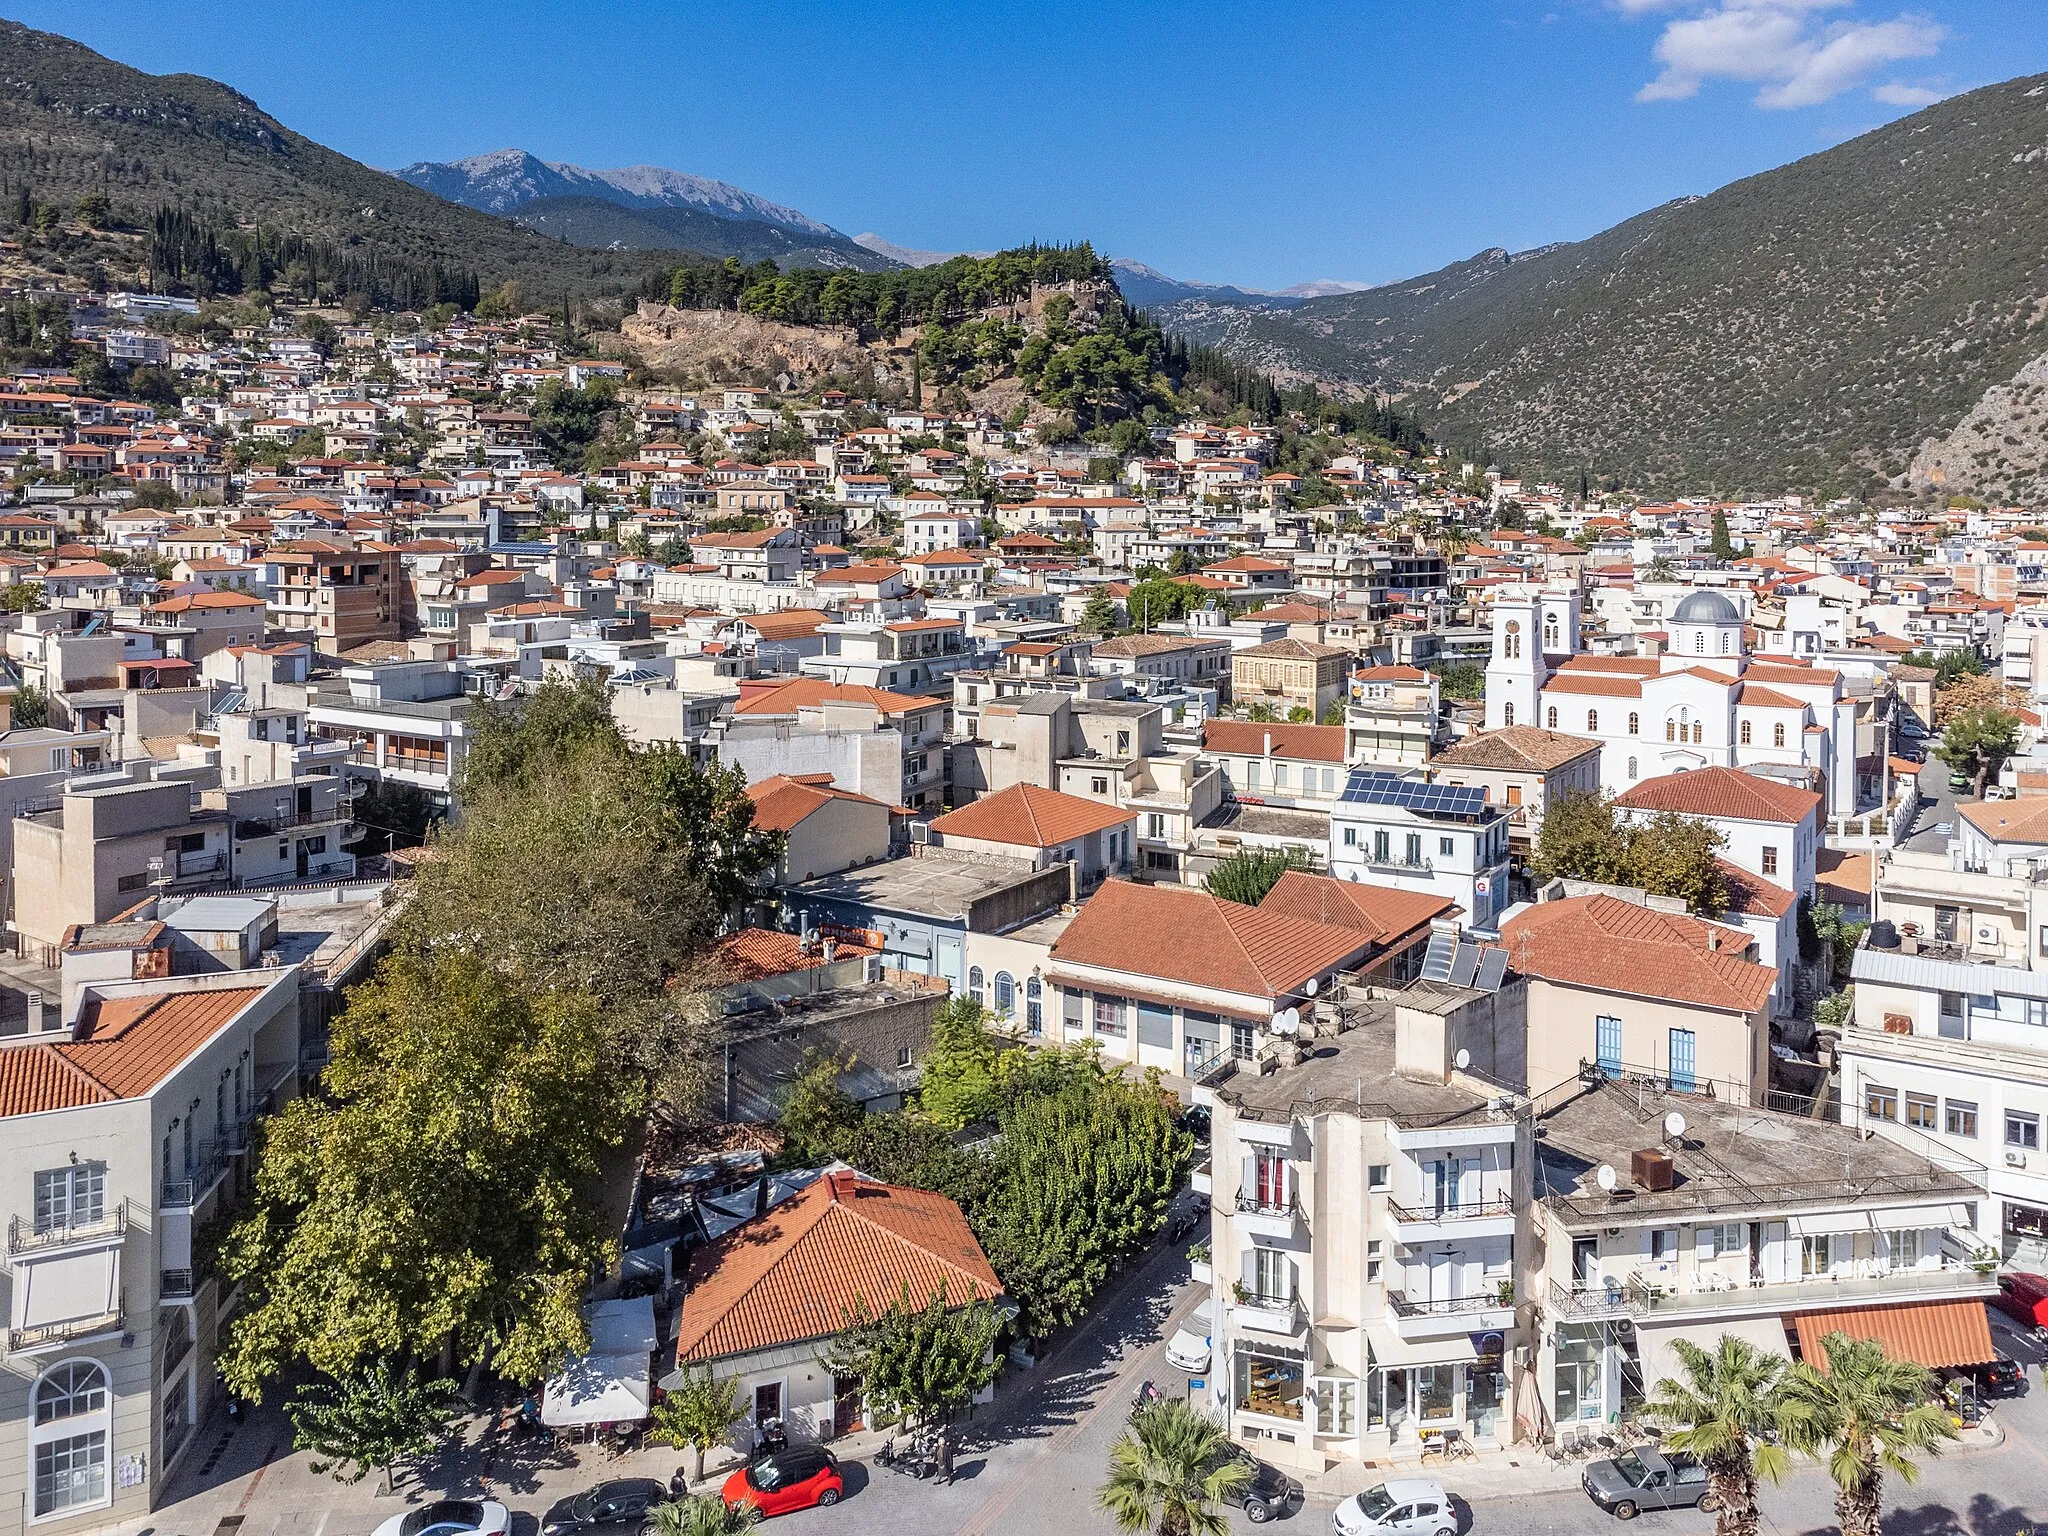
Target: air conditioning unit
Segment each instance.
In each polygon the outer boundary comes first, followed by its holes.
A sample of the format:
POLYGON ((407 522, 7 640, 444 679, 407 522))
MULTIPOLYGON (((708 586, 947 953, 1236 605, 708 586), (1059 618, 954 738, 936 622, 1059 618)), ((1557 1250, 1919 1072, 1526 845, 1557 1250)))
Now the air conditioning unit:
POLYGON ((2022 1168, 2026 1166, 2026 1155, 2023 1151, 2015 1150, 2008 1150, 2005 1154, 2005 1162, 2008 1167, 2022 1168))
POLYGON ((929 823, 920 821, 910 823, 909 833, 911 842, 917 844, 929 844, 929 823))

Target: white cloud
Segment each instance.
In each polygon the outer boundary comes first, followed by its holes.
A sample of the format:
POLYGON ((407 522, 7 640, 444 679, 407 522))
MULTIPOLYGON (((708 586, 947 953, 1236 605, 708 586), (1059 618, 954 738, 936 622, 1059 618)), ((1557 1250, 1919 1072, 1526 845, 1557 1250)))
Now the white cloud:
POLYGON ((1871 94, 1877 100, 1889 105, 1918 108, 1930 105, 1945 99, 1952 93, 1944 90, 1892 81, 1875 87, 1871 94))
MULTIPOLYGON (((1860 84, 1889 64, 1935 54, 1947 30, 1927 17, 1905 14, 1886 22, 1827 21, 1816 13, 1840 7, 1849 0, 1727 0, 1716 8, 1667 22, 1652 52, 1662 71, 1636 94, 1640 102, 1679 100, 1694 97, 1707 80, 1726 79, 1759 84, 1755 104, 1769 110, 1819 105, 1860 84)), ((1614 0, 1625 13, 1639 15, 1670 7, 1674 0, 1614 0)), ((1903 98, 1919 89, 1895 83, 1879 88, 1880 98, 1896 105, 1925 103, 1903 98)))

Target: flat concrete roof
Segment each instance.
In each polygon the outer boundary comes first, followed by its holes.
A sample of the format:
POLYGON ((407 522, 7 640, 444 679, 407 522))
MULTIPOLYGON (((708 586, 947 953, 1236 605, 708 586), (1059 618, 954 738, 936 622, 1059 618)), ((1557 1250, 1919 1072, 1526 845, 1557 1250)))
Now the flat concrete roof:
POLYGON ((239 931, 268 917, 275 905, 274 901, 253 897, 217 896, 201 896, 183 904, 163 919, 167 925, 182 932, 216 932, 239 931))
POLYGON ((964 919, 972 902, 1045 873, 1022 860, 992 859, 972 861, 924 857, 900 857, 846 872, 821 877, 789 887, 789 894, 856 903, 880 909, 951 920, 964 919))
POLYGON ((1771 1111, 1699 1094, 1670 1092, 1650 1082, 1600 1081, 1538 1117, 1537 1196, 1551 1199, 1569 1219, 1606 1222, 1719 1211, 1923 1203, 1981 1198, 1984 1186, 1881 1136, 1864 1137, 1854 1127, 1771 1111), (1675 1165, 1674 1187, 1661 1193, 1633 1187, 1631 1156, 1648 1148, 1668 1152, 1675 1165), (1596 1175, 1603 1164, 1615 1169, 1619 1199, 1601 1190, 1596 1175), (1666 1137, 1664 1120, 1674 1112, 1685 1118, 1683 1137, 1666 1137))
POLYGON ((1404 1076, 1396 1073, 1395 1007, 1418 1006, 1434 1012, 1478 994, 1441 989, 1408 989, 1407 993, 1348 1004, 1347 1014, 1360 1022, 1346 1032, 1302 1040, 1303 1061, 1261 1075, 1241 1062, 1235 1075, 1216 1087, 1216 1095, 1251 1117, 1268 1121, 1309 1113, 1354 1112, 1362 1117, 1390 1119, 1408 1128, 1487 1119, 1489 1096, 1435 1079, 1404 1076))

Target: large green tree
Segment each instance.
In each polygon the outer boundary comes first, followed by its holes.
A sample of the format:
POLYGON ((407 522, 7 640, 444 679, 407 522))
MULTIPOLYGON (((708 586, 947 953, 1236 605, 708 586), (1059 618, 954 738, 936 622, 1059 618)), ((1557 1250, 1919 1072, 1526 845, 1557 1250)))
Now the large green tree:
POLYGON ((1205 888, 1210 894, 1235 903, 1257 907, 1286 871, 1308 869, 1310 862, 1307 852, 1299 847, 1290 846, 1285 848, 1244 848, 1217 862, 1205 880, 1205 888))
POLYGON ((1248 1461, 1237 1453, 1223 1426, 1183 1401, 1164 1401, 1142 1409, 1110 1451, 1108 1478, 1098 1493, 1097 1505, 1110 1515, 1119 1530, 1144 1536, 1228 1536, 1225 1498, 1248 1484, 1252 1475, 1248 1461))
POLYGON ((1788 1443, 1795 1449, 1824 1458, 1837 1489, 1836 1512, 1842 1536, 1880 1536, 1884 1476, 1889 1472, 1909 1484, 1919 1479, 1917 1457, 1938 1455, 1946 1442, 1959 1437, 1945 1406, 1933 1401, 1934 1378, 1924 1366, 1890 1357, 1880 1342, 1835 1331, 1821 1340, 1826 1369, 1809 1360, 1795 1364, 1785 1388, 1788 1443))
POLYGON ((994 1382, 1001 1364, 993 1349, 1003 1323, 990 1302, 972 1297, 950 1298, 943 1286, 920 1302, 906 1289, 878 1313, 863 1300, 847 1313, 842 1329, 828 1349, 826 1361, 835 1374, 857 1378, 867 1399, 886 1413, 926 1424, 942 1424, 994 1382))
POLYGON ((1707 1468, 1718 1536, 1757 1536, 1761 1524, 1757 1500, 1759 1476, 1777 1482, 1788 1468, 1791 1458, 1781 1443, 1788 1424, 1783 1388, 1788 1362, 1733 1335, 1723 1335, 1711 1353, 1687 1338, 1672 1341, 1682 1375, 1659 1380, 1644 1412, 1666 1428, 1665 1445, 1694 1456, 1707 1468))
POLYGON ((941 1126, 956 1129, 995 1118, 1000 1108, 1005 1083, 1015 1076, 1023 1061, 1023 1048, 1000 1040, 991 1028, 985 1006, 968 995, 956 995, 943 1004, 933 1020, 930 1049, 923 1063, 918 1095, 921 1111, 941 1126))
POLYGON ((453 1416, 454 1382, 446 1380, 423 1381, 380 1360, 333 1380, 303 1386, 284 1409, 294 1428, 294 1445, 312 1452, 311 1469, 349 1483, 360 1482, 372 1469, 382 1471, 386 1493, 392 1490, 394 1467, 430 1454, 448 1435, 453 1416))
POLYGON ((702 1481, 705 1453, 723 1441, 742 1415, 738 1398, 738 1378, 715 1376, 709 1366, 686 1371, 682 1384, 668 1392, 653 1408, 652 1437, 678 1450, 687 1447, 694 1452, 690 1482, 702 1481))
POLYGON ((1611 798, 1593 791, 1568 791, 1547 801, 1531 868, 1540 879, 1567 879, 1636 887, 1654 894, 1682 897, 1692 912, 1712 918, 1726 906, 1726 884, 1716 858, 1722 840, 1707 822, 1664 811, 1642 820, 1622 817, 1611 798))
POLYGON ((377 1359, 447 1351, 461 1363, 492 1357, 501 1374, 539 1380, 588 1341, 577 1305, 590 1273, 608 1260, 614 1247, 603 1212, 581 1193, 622 1138, 641 1095, 606 1045, 601 1003, 589 991, 527 991, 473 953, 447 948, 395 951, 335 1020, 323 1097, 298 1098, 267 1123, 252 1214, 229 1235, 222 1264, 246 1291, 220 1364, 235 1391, 256 1400, 268 1379, 296 1359, 339 1378, 377 1359))
POLYGON ((1935 754, 1952 769, 1971 778, 1973 796, 1981 800, 1990 776, 2018 750, 2021 722, 2016 713, 1995 705, 1981 704, 1962 710, 1948 722, 1935 754))

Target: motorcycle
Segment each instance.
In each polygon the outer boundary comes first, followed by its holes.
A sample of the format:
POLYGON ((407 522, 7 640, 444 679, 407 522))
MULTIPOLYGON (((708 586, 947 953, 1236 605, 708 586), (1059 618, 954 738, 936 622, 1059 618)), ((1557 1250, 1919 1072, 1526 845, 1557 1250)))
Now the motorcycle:
POLYGON ((1145 1410, 1163 1401, 1163 1395, 1152 1380, 1145 1380, 1131 1401, 1130 1417, 1134 1419, 1145 1410))
POLYGON ((900 1450, 893 1436, 887 1439, 873 1457, 875 1464, 919 1481, 930 1478, 938 1469, 938 1459, 925 1434, 919 1433, 911 1436, 900 1450))
POLYGON ((1182 1208, 1174 1213, 1169 1222, 1166 1230, 1165 1241, 1168 1246, 1172 1246, 1191 1234, 1196 1229, 1197 1217, 1192 1210, 1182 1208))

